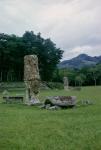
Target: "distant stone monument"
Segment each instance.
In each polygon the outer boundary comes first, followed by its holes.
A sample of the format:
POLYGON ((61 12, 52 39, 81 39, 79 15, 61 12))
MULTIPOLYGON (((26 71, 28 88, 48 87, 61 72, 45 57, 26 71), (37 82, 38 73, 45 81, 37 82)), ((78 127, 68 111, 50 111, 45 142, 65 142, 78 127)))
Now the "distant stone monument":
POLYGON ((68 90, 69 89, 69 85, 68 78, 66 77, 63 78, 64 86, 64 90, 68 90))
POLYGON ((39 100, 38 97, 39 90, 40 84, 40 79, 38 65, 38 59, 36 55, 26 55, 24 58, 24 80, 26 87, 26 101, 25 103, 29 105, 33 105, 41 102, 39 100))

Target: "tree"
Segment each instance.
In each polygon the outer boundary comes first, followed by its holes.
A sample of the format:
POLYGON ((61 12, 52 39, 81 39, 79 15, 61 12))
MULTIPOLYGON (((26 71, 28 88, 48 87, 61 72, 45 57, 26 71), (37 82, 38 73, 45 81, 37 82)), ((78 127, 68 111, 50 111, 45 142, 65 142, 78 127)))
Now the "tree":
POLYGON ((89 71, 91 75, 94 82, 95 87, 97 84, 97 80, 99 75, 99 71, 98 71, 97 67, 93 67, 89 69, 89 71))
POLYGON ((21 37, 19 37, 15 35, 11 35, 3 34, 5 33, 0 34, 0 80, 3 81, 23 80, 23 73, 24 63, 23 65, 25 55, 32 55, 34 54, 38 56, 39 62, 39 67, 40 73, 42 80, 51 80, 52 78, 53 73, 62 56, 63 51, 55 47, 57 46, 50 40, 52 39, 46 39, 42 38, 40 33, 39 32, 36 36, 33 31, 30 32, 28 31, 24 33, 25 34, 21 37))
POLYGON ((39 62, 39 69, 41 76, 42 80, 48 81, 46 80, 51 80, 55 69, 57 68, 57 65, 62 57, 63 51, 58 48, 56 48, 56 45, 50 40, 52 39, 44 39, 42 38, 40 33, 39 32, 36 36, 32 31, 30 32, 27 31, 23 36, 23 40, 27 49, 28 54, 36 54, 38 56, 39 62))
POLYGON ((82 79, 79 75, 75 77, 75 86, 79 85, 80 87, 82 84, 82 79))

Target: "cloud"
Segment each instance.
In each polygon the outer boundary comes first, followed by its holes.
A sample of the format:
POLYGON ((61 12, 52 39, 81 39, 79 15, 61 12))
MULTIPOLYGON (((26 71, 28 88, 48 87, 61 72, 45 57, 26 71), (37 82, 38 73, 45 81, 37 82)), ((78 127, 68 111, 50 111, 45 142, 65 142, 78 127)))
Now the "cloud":
POLYGON ((63 58, 63 60, 70 59, 71 59, 71 56, 74 57, 78 56, 80 54, 84 54, 84 53, 89 55, 92 56, 99 56, 100 53, 101 55, 101 43, 100 45, 92 46, 87 45, 83 46, 73 47, 75 48, 70 49, 67 51, 65 51, 63 55, 64 55, 63 58))
POLYGON ((1 9, 0 18, 0 32, 8 33, 10 34, 14 33, 18 35, 22 35, 25 31, 26 30, 34 30, 37 34, 37 32, 41 32, 43 37, 47 38, 50 37, 57 45, 57 46, 61 48, 65 51, 63 59, 68 59, 81 53, 86 53, 90 55, 101 55, 101 16, 100 18, 101 10, 101 1, 99 0, 87 0, 82 1, 80 0, 50 0, 52 1, 46 0, 1 0, 0 3, 0 11, 1 9))

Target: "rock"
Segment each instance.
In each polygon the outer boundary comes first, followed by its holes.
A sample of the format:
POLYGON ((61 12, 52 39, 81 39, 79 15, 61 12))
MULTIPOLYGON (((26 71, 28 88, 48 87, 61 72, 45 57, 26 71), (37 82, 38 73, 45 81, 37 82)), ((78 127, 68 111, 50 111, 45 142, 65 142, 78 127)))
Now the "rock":
POLYGON ((60 110, 62 108, 58 106, 52 106, 47 109, 49 110, 60 110))
POLYGON ((47 97, 44 104, 46 105, 49 104, 52 106, 66 107, 72 107, 76 105, 76 96, 55 96, 51 97, 47 97))
POLYGON ((44 108, 48 109, 52 106, 49 104, 48 104, 44 106, 46 107, 44 108))
POLYGON ((44 104, 40 106, 39 107, 39 108, 44 109, 46 108, 46 105, 44 104))
POLYGON ((40 105, 41 104, 39 100, 37 99, 31 99, 30 104, 31 105, 40 105))

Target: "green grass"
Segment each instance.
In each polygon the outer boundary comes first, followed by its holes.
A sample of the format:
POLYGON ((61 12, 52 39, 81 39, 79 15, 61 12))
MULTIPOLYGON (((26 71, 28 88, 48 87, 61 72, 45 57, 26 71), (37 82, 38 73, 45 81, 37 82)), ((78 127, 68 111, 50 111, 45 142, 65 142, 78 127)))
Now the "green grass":
MULTIPOLYGON (((42 110, 38 108, 31 106, 27 106, 20 104, 5 104, 1 103, 0 105, 0 150, 101 150, 101 88, 100 86, 98 87, 85 87, 80 91, 69 91, 67 92, 63 90, 55 90, 41 91, 40 94, 40 99, 44 101, 44 97, 54 95, 76 95, 78 100, 78 102, 83 99, 89 99, 93 101, 95 105, 81 106, 71 109, 60 110, 56 111, 42 110)), ((15 90, 13 89, 9 91, 12 95, 19 94, 24 94, 23 88, 22 90, 17 89, 15 90)), ((2 95, 0 95, 1 97, 1 101, 2 103, 2 95)))

